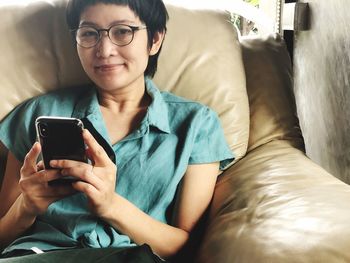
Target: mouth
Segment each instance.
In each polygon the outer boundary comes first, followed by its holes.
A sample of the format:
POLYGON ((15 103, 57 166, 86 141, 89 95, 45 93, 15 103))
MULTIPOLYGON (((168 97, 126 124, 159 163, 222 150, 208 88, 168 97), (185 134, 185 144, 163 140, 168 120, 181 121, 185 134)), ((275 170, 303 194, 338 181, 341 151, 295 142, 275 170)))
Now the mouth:
POLYGON ((102 65, 98 65, 94 67, 95 70, 99 72, 108 72, 118 70, 124 67, 124 64, 104 64, 102 65))

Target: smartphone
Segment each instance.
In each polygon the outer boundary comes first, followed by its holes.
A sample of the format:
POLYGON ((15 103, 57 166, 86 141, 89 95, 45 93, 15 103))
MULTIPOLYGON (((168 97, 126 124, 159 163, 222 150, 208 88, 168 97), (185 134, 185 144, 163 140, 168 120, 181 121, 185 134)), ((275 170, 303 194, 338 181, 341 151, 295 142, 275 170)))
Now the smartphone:
MULTIPOLYGON (((86 149, 82 134, 84 126, 81 120, 76 118, 55 117, 49 116, 41 116, 36 119, 35 124, 38 141, 40 142, 42 150, 41 154, 45 169, 53 169, 50 165, 50 160, 61 160, 63 159, 74 160, 87 163, 88 159, 86 155, 86 149)), ((51 181, 50 184, 68 183, 77 180, 77 178, 70 176, 62 176, 62 178, 51 181)))

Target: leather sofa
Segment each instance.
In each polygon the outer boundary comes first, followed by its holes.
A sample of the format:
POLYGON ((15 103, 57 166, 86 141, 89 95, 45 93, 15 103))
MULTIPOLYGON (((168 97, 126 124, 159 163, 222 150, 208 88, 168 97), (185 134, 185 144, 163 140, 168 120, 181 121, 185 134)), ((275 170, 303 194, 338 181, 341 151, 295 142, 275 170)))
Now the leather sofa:
MULTIPOLYGON (((241 39, 231 24, 229 14, 223 11, 190 9, 167 4, 170 17, 167 34, 161 55, 155 81, 161 89, 198 101, 211 107, 219 114, 228 143, 238 158, 218 179, 214 196, 203 227, 199 231, 202 235, 198 244, 187 251, 199 262, 207 263, 256 262, 350 262, 350 188, 307 158, 305 154, 302 135, 297 119, 293 93, 293 75, 291 62, 282 38, 275 36, 241 39)), ((2 37, 0 44, 1 55, 0 64, 0 119, 4 118, 16 105, 29 98, 56 89, 90 83, 80 65, 64 20, 65 0, 46 0, 27 4, 0 4, 0 33, 2 37)), ((5 170, 6 149, 2 146, 0 173, 5 170)))

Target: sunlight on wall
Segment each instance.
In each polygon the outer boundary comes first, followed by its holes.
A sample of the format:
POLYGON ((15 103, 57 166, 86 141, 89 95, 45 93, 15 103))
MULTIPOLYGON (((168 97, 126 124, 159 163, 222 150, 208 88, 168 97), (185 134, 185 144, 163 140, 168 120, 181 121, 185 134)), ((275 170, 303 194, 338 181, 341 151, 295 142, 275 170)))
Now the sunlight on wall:
POLYGON ((225 10, 234 13, 243 17, 255 23, 259 29, 263 29, 264 32, 273 32, 274 26, 274 21, 261 10, 247 3, 242 0, 200 0, 202 1, 194 0, 164 0, 164 2, 170 4, 183 6, 187 8, 200 9, 216 9, 225 10))
MULTIPOLYGON (((188 8, 201 9, 215 9, 226 10, 241 16, 255 23, 257 27, 265 32, 273 32, 274 27, 274 23, 269 16, 267 16, 264 12, 241 0, 200 0, 202 1, 194 0, 164 0, 164 2, 170 4, 183 6, 188 8)), ((37 2, 43 0, 0 0, 0 6, 9 5, 27 5, 28 3, 37 2)), ((54 0, 44 0, 47 2, 54 2, 54 0)))
MULTIPOLYGON (((0 0, 0 6, 13 5, 26 5, 30 3, 42 1, 43 0, 0 0)), ((53 2, 54 1, 46 0, 44 1, 51 3, 49 2, 53 2)))

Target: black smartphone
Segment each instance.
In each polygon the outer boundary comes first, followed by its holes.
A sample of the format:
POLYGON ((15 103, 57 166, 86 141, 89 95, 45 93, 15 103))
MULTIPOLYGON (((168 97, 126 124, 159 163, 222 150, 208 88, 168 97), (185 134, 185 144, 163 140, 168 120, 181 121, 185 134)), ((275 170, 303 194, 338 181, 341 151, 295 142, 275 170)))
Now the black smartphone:
MULTIPOLYGON (((76 118, 55 117, 49 116, 41 116, 36 119, 35 123, 38 141, 40 142, 42 150, 41 154, 45 169, 53 169, 50 165, 50 160, 59 160, 66 159, 79 161, 88 163, 88 159, 86 155, 85 144, 82 136, 82 132, 84 128, 82 121, 76 118)), ((62 178, 51 181, 49 184, 54 184, 69 183, 78 180, 71 176, 62 176, 62 178)))

